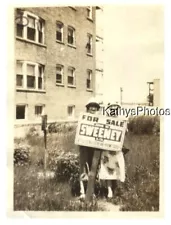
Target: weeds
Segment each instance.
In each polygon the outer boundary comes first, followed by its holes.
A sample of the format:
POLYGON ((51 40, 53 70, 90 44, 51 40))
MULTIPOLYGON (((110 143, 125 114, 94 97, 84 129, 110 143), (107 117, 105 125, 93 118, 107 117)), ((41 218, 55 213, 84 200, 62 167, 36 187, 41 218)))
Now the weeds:
POLYGON ((160 132, 160 118, 157 116, 136 116, 138 117, 133 117, 129 119, 128 127, 129 131, 133 133, 134 134, 159 134, 160 132))
MULTIPOLYGON (((74 145, 75 131, 72 130, 66 133, 61 132, 48 134, 47 138, 48 160, 48 169, 55 171, 56 175, 54 179, 49 180, 39 179, 37 174, 43 170, 44 146, 43 136, 35 135, 27 135, 26 139, 14 140, 18 144, 22 143, 30 146, 30 165, 21 166, 14 166, 14 210, 20 210, 59 211, 63 210, 68 211, 94 211, 103 210, 98 205, 98 201, 94 202, 90 205, 85 205, 84 203, 77 201, 73 195, 77 195, 79 191, 78 173, 79 169, 78 156, 78 152, 76 146, 74 145)), ((126 136, 124 146, 130 149, 129 153, 125 155, 126 171, 126 181, 123 183, 118 182, 115 192, 113 203, 122 205, 122 211, 159 211, 159 152, 160 140, 158 135, 153 135, 149 129, 141 129, 141 132, 149 131, 151 134, 135 134, 140 132, 135 128, 140 126, 132 125, 131 132, 126 136)), ((105 187, 100 187, 98 183, 96 186, 96 194, 100 191, 106 192, 105 187)), ((154 120, 151 124, 157 124, 154 120)))

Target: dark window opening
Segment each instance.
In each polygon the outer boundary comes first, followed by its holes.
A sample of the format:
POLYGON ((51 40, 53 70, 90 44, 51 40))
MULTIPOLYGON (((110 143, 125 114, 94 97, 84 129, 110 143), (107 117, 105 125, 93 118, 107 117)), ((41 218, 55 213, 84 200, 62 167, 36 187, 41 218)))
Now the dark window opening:
POLYGON ((91 87, 91 80, 87 79, 87 89, 90 89, 91 87))
POLYGON ((68 76, 68 84, 73 85, 74 85, 74 78, 70 76, 68 76))
POLYGON ((69 36, 68 34, 68 43, 72 45, 74 44, 74 40, 73 36, 69 36))
POLYGON ((27 27, 27 39, 34 41, 35 41, 35 29, 33 28, 27 27))
POLYGON ((91 53, 91 44, 89 43, 88 42, 86 48, 87 46, 87 53, 91 53))
POLYGON ((74 116, 74 108, 76 107, 72 106, 68 106, 68 111, 67 109, 68 113, 69 118, 70 117, 74 116))
POLYGON ((35 106, 35 115, 37 116, 41 116, 43 111, 43 106, 35 106))
POLYGON ((63 24, 61 22, 57 22, 57 26, 56 35, 56 40, 61 41, 63 40, 63 32, 62 34, 63 24))
POLYGON ((38 79, 38 89, 42 89, 43 88, 42 83, 42 78, 40 76, 38 79))
POLYGON ((21 24, 17 24, 17 36, 19 37, 23 37, 23 32, 24 26, 21 24))
POLYGON ((39 75, 38 78, 38 89, 43 89, 43 78, 44 66, 38 66, 39 75))
POLYGON ((39 31, 38 34, 38 41, 39 43, 43 43, 43 32, 39 31))
POLYGON ((35 76, 31 76, 27 75, 27 87, 30 88, 35 88, 35 76))
POLYGON ((25 106, 16 106, 16 119, 25 119, 25 106))
POLYGON ((87 89, 91 89, 92 88, 92 84, 91 80, 93 79, 91 79, 92 73, 91 69, 90 72, 88 69, 87 74, 87 89))
POLYGON ((88 41, 86 46, 87 50, 87 53, 92 54, 92 36, 90 35, 88 35, 88 41))
POLYGON ((59 31, 57 31, 56 34, 56 38, 58 41, 62 41, 62 33, 59 31))
POLYGON ((56 83, 62 83, 62 75, 60 74, 56 74, 56 83))
POLYGON ((16 69, 16 86, 21 87, 23 86, 23 66, 22 62, 18 61, 17 60, 16 69))
POLYGON ((23 75, 21 75, 17 74, 16 84, 18 87, 22 87, 23 85, 23 75))
POLYGON ((27 87, 30 88, 35 88, 35 67, 36 66, 32 65, 27 64, 27 87))
POLYGON ((68 44, 74 45, 74 29, 72 28, 68 28, 68 44))

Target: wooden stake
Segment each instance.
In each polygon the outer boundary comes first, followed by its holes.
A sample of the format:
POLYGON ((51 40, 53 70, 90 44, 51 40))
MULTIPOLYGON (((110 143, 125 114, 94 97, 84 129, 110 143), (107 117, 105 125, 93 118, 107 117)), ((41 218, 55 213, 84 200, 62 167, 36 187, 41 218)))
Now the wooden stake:
POLYGON ((98 166, 101 154, 101 151, 96 149, 94 152, 92 163, 91 171, 90 171, 88 179, 87 191, 86 192, 85 202, 88 202, 92 200, 94 192, 95 182, 98 166))
POLYGON ((47 162, 47 132, 45 128, 44 133, 44 142, 45 146, 44 151, 44 168, 45 176, 46 176, 47 162))
POLYGON ((42 115, 42 129, 44 133, 44 146, 45 144, 44 151, 44 174, 46 178, 47 161, 47 115, 42 115))

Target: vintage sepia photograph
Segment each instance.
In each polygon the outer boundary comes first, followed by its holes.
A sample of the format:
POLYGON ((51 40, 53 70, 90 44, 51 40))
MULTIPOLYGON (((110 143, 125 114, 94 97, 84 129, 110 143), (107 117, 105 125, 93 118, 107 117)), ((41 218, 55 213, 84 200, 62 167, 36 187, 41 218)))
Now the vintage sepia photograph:
POLYGON ((163 164, 161 158, 163 150, 162 135, 163 116, 171 115, 170 109, 164 108, 163 101, 164 53, 164 10, 162 5, 152 4, 113 4, 109 5, 38 6, 17 6, 12 9, 14 36, 13 34, 14 52, 13 60, 14 88, 14 123, 12 160, 13 168, 13 211, 41 212, 100 212, 119 213, 130 212, 162 212, 162 196, 163 179, 161 179, 161 172, 163 164))

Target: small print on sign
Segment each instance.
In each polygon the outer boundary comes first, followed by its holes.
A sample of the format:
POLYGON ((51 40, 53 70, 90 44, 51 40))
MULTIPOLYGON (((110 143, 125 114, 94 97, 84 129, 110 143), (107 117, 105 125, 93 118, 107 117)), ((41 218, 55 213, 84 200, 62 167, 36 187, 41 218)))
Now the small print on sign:
POLYGON ((118 151, 122 149, 125 133, 127 126, 127 119, 120 117, 114 118, 110 118, 105 116, 99 115, 94 115, 86 113, 82 114, 81 115, 78 124, 75 141, 75 144, 84 146, 97 148, 105 150, 118 151))

